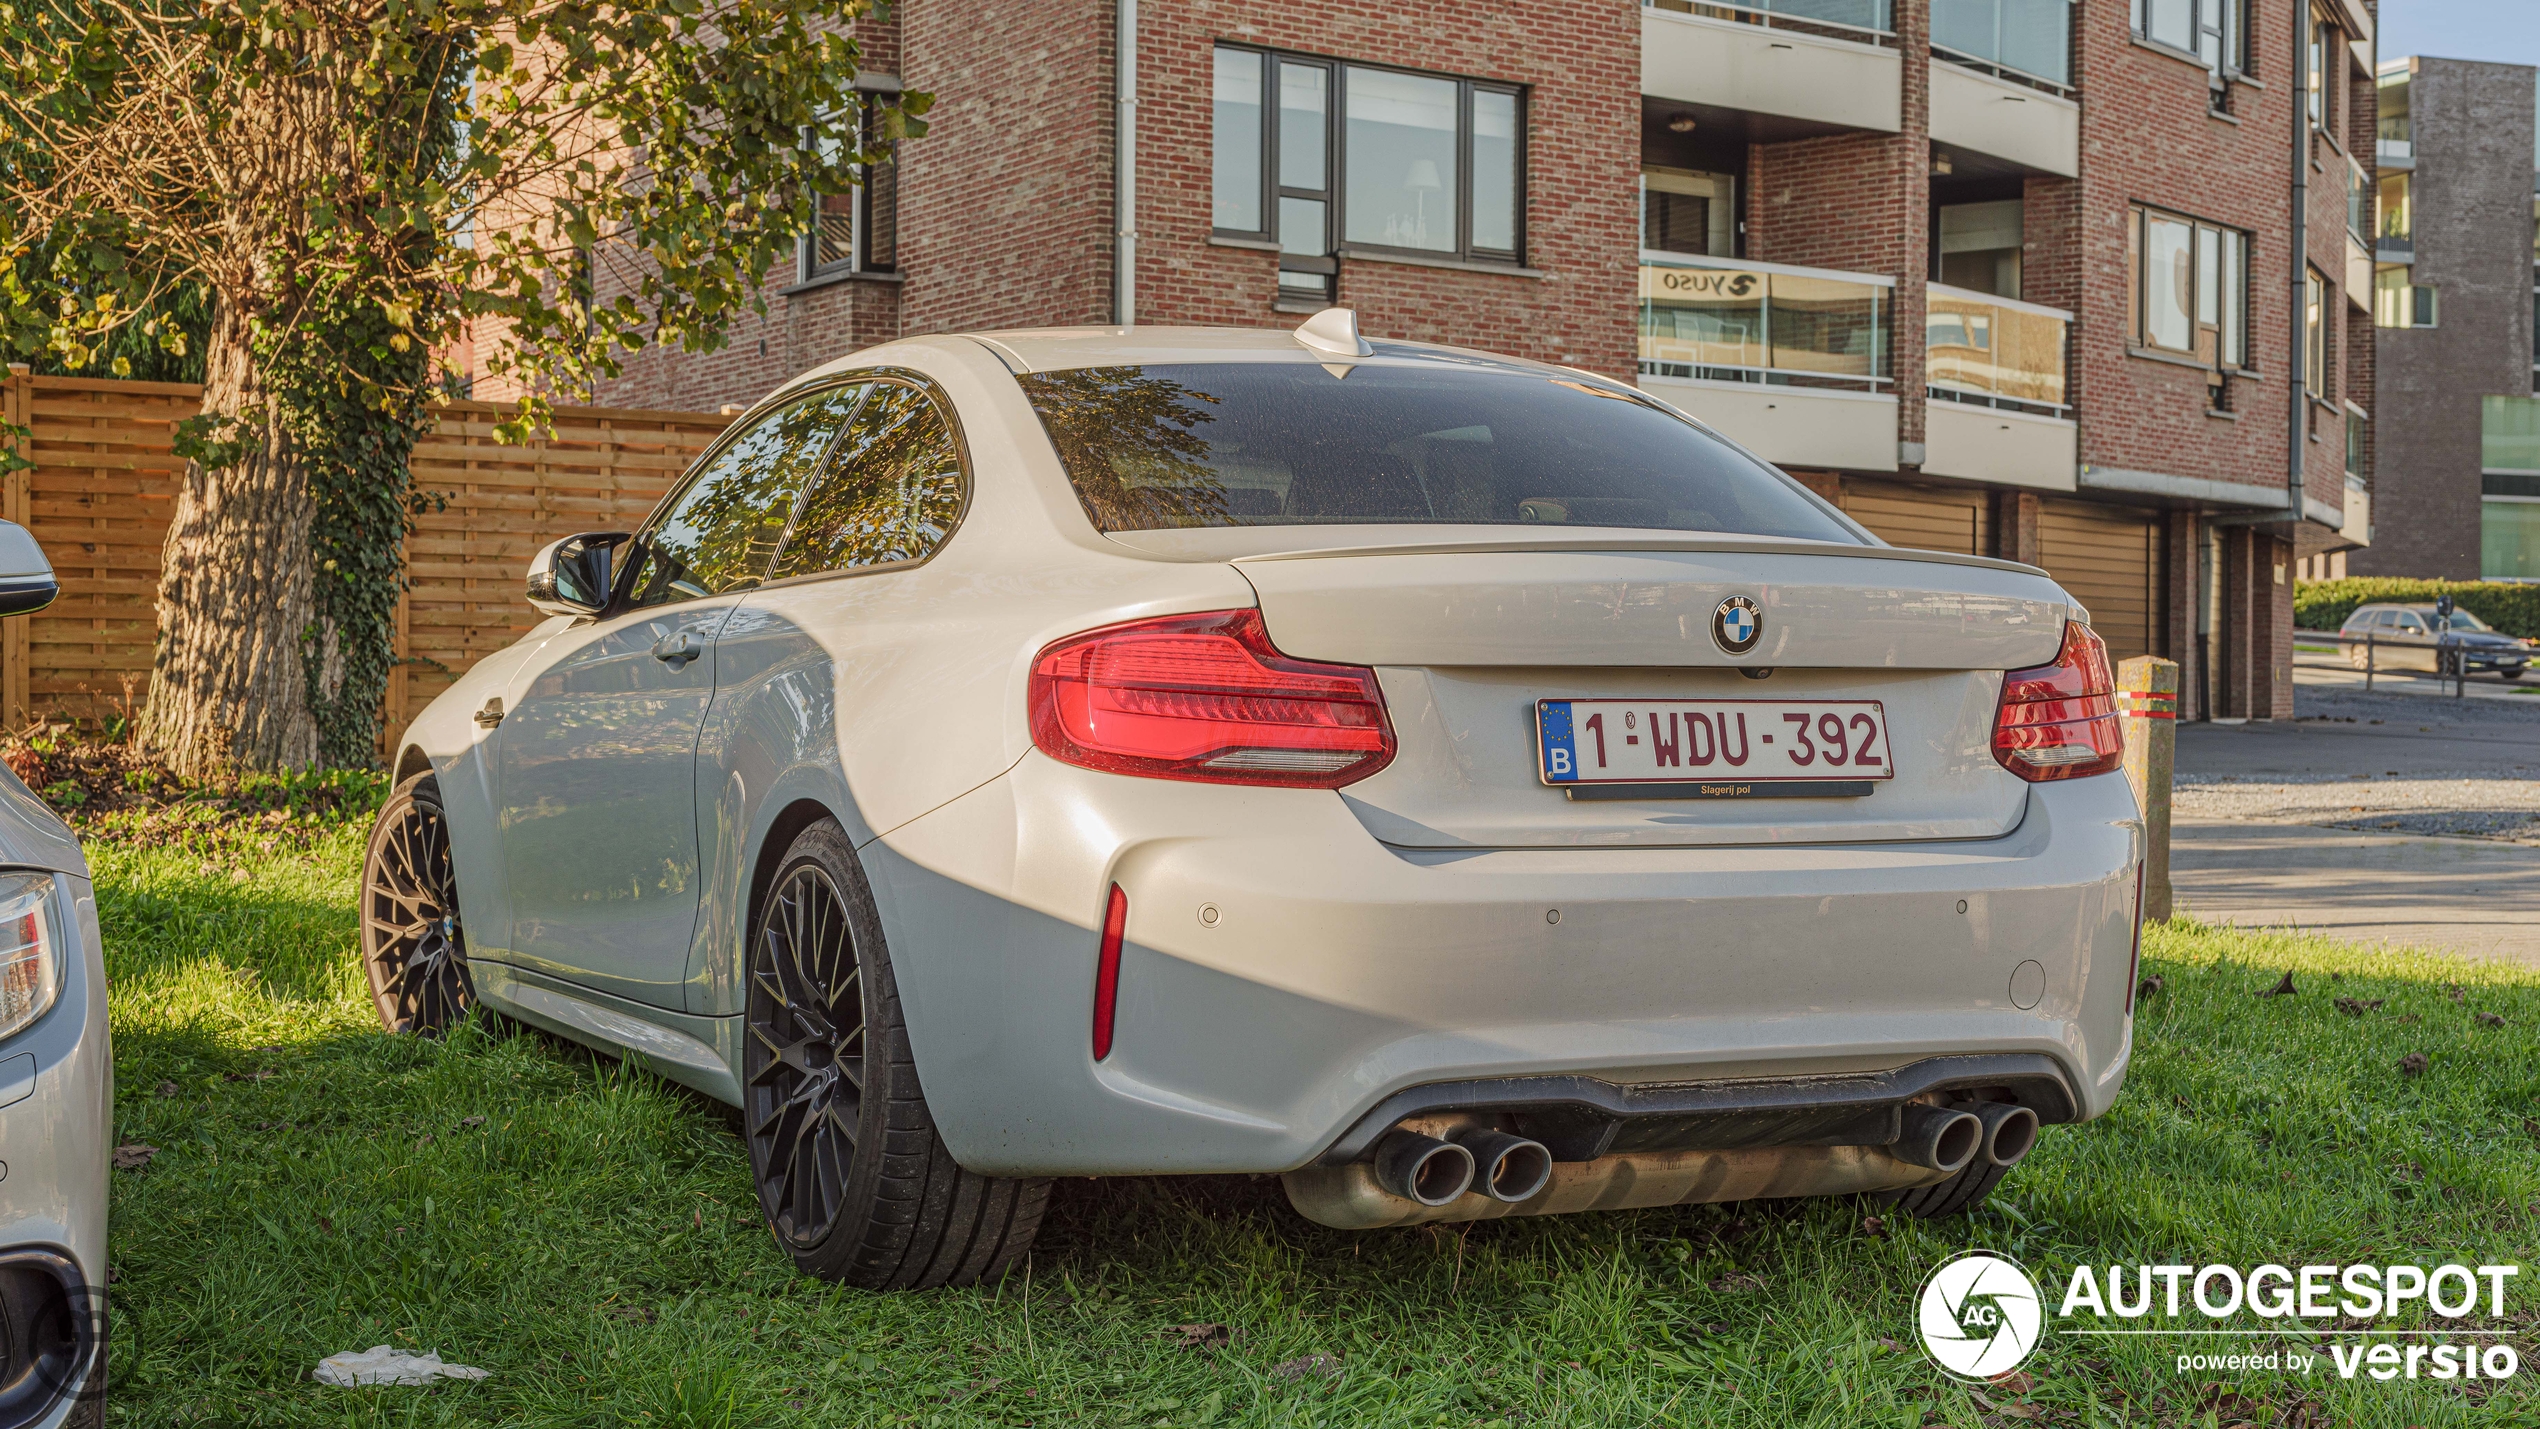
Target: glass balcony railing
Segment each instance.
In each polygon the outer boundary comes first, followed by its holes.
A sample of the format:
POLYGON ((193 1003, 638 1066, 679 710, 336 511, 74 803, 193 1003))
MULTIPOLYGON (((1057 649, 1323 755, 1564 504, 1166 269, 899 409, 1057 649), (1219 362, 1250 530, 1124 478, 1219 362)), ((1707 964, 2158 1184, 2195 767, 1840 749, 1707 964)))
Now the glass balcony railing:
POLYGON ((1926 383, 1931 397, 2049 415, 2065 414, 2068 313, 1932 283, 1927 289, 1926 342, 1926 383))
POLYGON ((1881 42, 1893 36, 1893 0, 1643 0, 1650 7, 1707 18, 1833 34, 1838 37, 1881 42))
POLYGON ((1891 381, 1892 282, 1882 277, 1645 252, 1640 270, 1640 371, 1645 375, 1878 391, 1891 381))
POLYGON ((1963 63, 2004 77, 2032 81, 2060 93, 2072 88, 2072 0, 1931 0, 1931 44, 1938 57, 1963 63))

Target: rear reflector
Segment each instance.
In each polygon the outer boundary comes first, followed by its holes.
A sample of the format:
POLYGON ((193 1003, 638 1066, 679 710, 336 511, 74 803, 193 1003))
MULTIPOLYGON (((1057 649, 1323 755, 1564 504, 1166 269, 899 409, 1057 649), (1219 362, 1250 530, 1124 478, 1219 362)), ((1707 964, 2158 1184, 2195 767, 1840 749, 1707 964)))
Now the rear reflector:
POLYGON ((1097 1062, 1106 1059, 1113 1045, 1120 959, 1125 932, 1126 898, 1123 890, 1115 883, 1110 888, 1099 947, 1092 1033, 1093 1056, 1097 1062))
POLYGON ((1392 759, 1396 745, 1372 669, 1290 659, 1273 649, 1258 611, 1245 609, 1136 622, 1094 630, 1054 643, 1035 657, 1029 699, 1034 741, 1043 752, 1064 762, 1107 772, 1213 783, 1336 788, 1371 775, 1392 759))
POLYGON ((2125 1003, 2129 1017, 2134 1013, 2140 977, 2139 971, 2144 917, 2143 894, 2147 864, 2138 860, 2135 895, 2132 952, 2130 960, 2125 1003))
POLYGON ((2103 642, 2086 624, 2068 620, 2058 658, 2050 665, 2009 672, 2004 677, 1993 738, 1996 761, 2026 781, 2039 782, 2097 775, 2119 768, 2123 755, 2122 736, 2114 699, 2114 683, 2103 642))

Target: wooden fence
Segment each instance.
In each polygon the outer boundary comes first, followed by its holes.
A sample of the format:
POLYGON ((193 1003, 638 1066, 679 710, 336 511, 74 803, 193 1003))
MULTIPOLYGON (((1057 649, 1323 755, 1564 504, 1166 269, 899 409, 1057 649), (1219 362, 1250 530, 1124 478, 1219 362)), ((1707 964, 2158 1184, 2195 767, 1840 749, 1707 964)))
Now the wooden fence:
MULTIPOLYGON (((37 615, 0 620, 0 715, 13 729, 38 716, 94 722, 136 712, 147 690, 155 636, 155 605, 164 539, 184 464, 172 456, 172 427, 200 409, 200 388, 188 385, 36 377, 15 366, 0 387, 0 421, 31 432, 15 448, 31 465, 7 476, 0 514, 31 528, 62 582, 61 598, 37 615)), ((540 618, 521 597, 524 565, 540 546, 572 531, 632 527, 731 418, 713 414, 558 406, 551 433, 524 445, 500 445, 492 433, 506 406, 465 401, 440 404, 411 462, 416 486, 439 506, 418 516, 407 546, 409 588, 400 602, 395 642, 402 663, 385 698, 385 725, 391 741, 431 698, 481 657, 516 640, 540 618)))

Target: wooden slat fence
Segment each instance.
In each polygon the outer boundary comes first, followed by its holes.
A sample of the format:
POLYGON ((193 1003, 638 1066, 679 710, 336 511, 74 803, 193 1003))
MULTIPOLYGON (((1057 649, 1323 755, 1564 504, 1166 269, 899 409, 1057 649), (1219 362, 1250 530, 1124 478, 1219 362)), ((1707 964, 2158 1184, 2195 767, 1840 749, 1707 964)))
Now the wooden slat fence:
MULTIPOLYGON (((37 615, 0 620, 0 717, 15 728, 38 716, 93 722, 137 712, 146 693, 155 636, 155 603, 163 544, 183 464, 172 456, 172 428, 201 407, 197 386, 39 377, 15 366, 0 389, 0 421, 31 431, 16 447, 33 465, 7 477, 3 515, 31 528, 63 583, 60 600, 37 615)), ((731 418, 716 414, 559 406, 551 433, 525 445, 498 445, 492 431, 508 406, 464 401, 436 405, 434 428, 416 447, 412 465, 417 489, 434 499, 407 542, 409 588, 400 604, 396 638, 402 665, 385 698, 390 741, 430 699, 482 656, 515 640, 539 619, 521 597, 522 570, 539 546, 573 531, 632 528, 731 418)))

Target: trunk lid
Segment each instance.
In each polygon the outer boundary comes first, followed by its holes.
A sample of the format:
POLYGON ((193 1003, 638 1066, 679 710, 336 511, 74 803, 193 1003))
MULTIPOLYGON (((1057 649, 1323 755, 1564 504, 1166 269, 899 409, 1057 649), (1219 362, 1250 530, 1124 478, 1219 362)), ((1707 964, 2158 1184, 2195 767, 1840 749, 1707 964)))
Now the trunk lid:
POLYGON ((2087 618, 2047 576, 2023 566, 1927 553, 1750 539, 1705 540, 1634 534, 1613 539, 1443 541, 1237 556, 1235 563, 1255 587, 1272 642, 1291 656, 1377 667, 1401 750, 1386 770, 1341 792, 1377 838, 1404 847, 1667 846, 1999 837, 2018 824, 2027 786, 1993 761, 1990 739, 2001 672, 2053 660, 2067 618, 2087 618), (1894 774, 1862 797, 1576 798, 1541 781, 1537 750, 1537 700, 1879 700, 1894 774), (1713 633, 1722 603, 1742 595, 1762 623, 1751 650, 1732 654, 1713 633))

